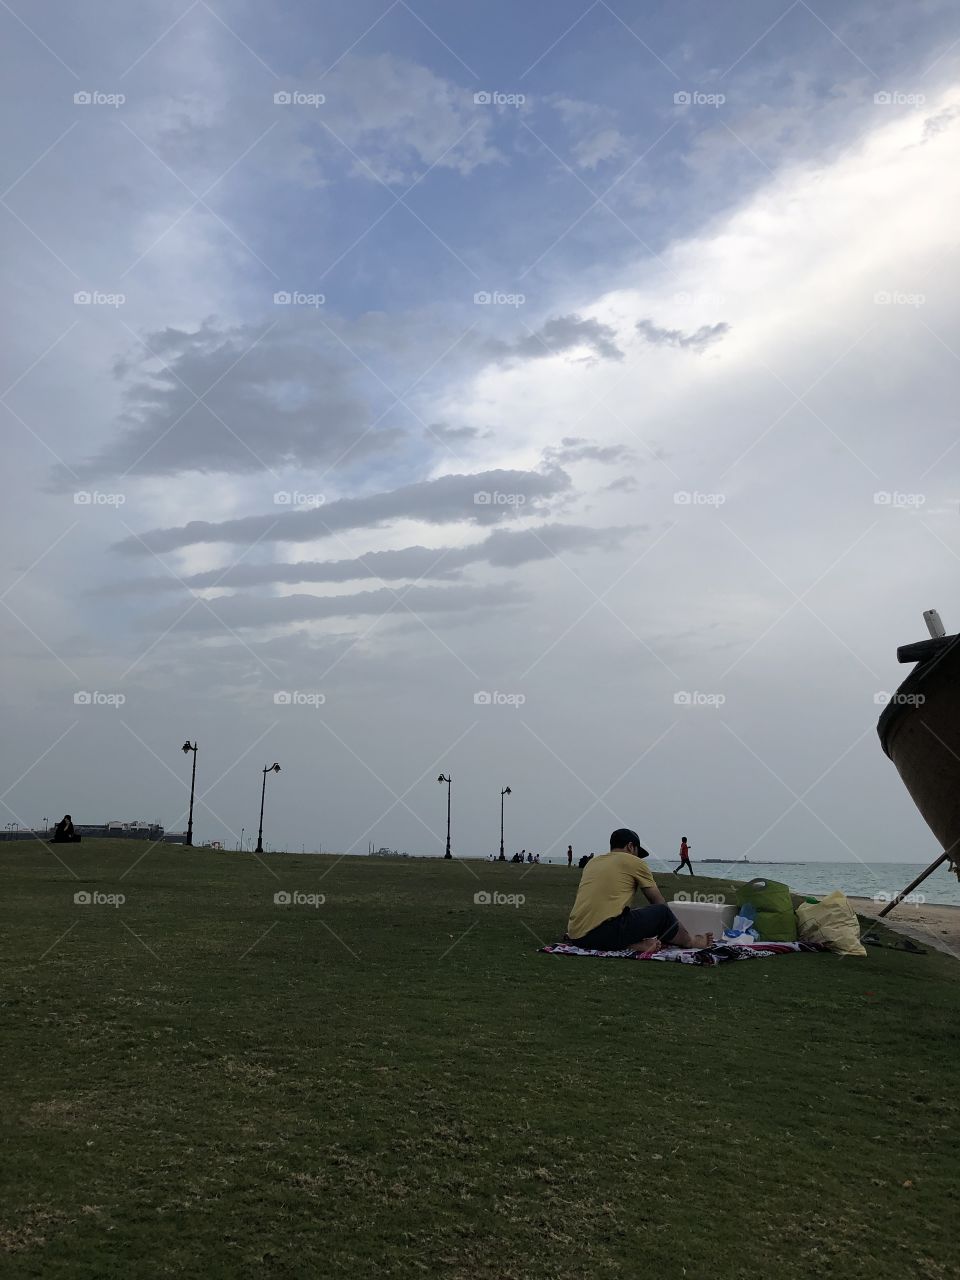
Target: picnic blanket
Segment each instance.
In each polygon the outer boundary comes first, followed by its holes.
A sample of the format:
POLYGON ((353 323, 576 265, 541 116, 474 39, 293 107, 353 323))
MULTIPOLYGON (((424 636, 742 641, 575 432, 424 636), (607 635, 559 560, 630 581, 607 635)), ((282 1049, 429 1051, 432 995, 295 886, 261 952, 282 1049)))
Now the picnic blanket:
POLYGON ((706 948, 666 948, 654 953, 642 953, 628 950, 608 951, 585 949, 569 943, 560 943, 546 946, 540 949, 544 953, 555 955, 625 959, 645 961, 661 961, 704 966, 712 966, 742 960, 770 958, 783 954, 820 952, 827 949, 821 944, 805 942, 771 942, 762 941, 749 944, 719 944, 706 948))

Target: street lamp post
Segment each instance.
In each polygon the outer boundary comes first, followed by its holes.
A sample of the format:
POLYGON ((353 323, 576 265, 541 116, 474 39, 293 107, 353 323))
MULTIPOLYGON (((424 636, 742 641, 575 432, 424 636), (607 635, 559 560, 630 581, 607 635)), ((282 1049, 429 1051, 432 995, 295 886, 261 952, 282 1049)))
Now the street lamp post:
POLYGON ((193 753, 188 824, 187 834, 184 842, 186 846, 193 846, 193 817, 195 782, 197 754, 197 742, 191 744, 188 738, 183 745, 182 750, 185 754, 191 752, 193 753))
POLYGON ((500 848, 499 850, 501 858, 504 857, 505 852, 504 847, 504 797, 508 794, 512 794, 511 788, 508 786, 501 790, 500 838, 500 848))
POLYGON ((279 774, 280 768, 279 763, 263 767, 263 779, 261 800, 260 817, 257 846, 255 852, 260 853, 264 853, 262 838, 266 775, 272 771, 279 774))
POLYGON ((451 788, 452 780, 450 776, 442 773, 438 778, 439 783, 446 783, 448 791, 447 800, 447 811, 446 842, 444 859, 452 859, 451 848, 451 788))
POLYGON ((244 834, 245 828, 241 827, 241 834, 238 849, 243 852, 244 846, 244 834))

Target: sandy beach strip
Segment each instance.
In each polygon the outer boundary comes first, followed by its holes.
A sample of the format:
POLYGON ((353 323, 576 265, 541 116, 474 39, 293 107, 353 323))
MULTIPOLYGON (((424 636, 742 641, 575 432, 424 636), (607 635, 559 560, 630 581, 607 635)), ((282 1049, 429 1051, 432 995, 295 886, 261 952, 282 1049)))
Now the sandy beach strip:
MULTIPOLYGON (((904 902, 895 907, 882 921, 885 925, 922 945, 934 947, 960 959, 960 906, 925 904, 916 904, 904 902)), ((849 901, 860 916, 877 919, 885 904, 869 898, 850 897, 849 901)))

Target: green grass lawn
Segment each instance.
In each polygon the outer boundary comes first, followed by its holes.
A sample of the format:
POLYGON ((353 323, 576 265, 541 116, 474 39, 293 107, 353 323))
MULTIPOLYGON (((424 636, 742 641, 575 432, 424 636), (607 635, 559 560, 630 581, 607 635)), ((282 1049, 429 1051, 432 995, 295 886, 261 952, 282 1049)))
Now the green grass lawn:
MULTIPOLYGON (((56 1277, 446 1276, 468 1280, 787 1277, 958 1277, 960 970, 950 957, 873 949, 865 960, 802 955, 710 968, 539 956, 538 945, 561 937, 579 873, 564 867, 247 855, 159 846, 136 864, 144 844, 95 840, 62 852, 76 876, 36 843, 2 844, 3 1100, 4 1178, 0 1240, 2 1275, 56 1277), (478 889, 525 894, 523 906, 474 905, 478 889), (275 906, 277 890, 325 894, 323 906, 275 906), (74 905, 76 891, 126 895, 124 905, 74 905)), ((715 889, 720 882, 683 876, 682 888, 715 889)), ((667 898, 682 882, 660 877, 667 898)))

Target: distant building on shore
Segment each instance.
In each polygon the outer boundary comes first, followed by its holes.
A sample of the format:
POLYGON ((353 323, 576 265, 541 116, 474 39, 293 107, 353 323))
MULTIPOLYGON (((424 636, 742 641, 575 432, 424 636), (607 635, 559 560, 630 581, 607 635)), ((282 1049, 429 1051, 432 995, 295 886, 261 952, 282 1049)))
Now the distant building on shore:
MULTIPOLYGON (((178 843, 182 843, 185 838, 185 833, 165 833, 163 826, 159 823, 151 823, 140 820, 125 822, 118 820, 112 820, 102 824, 74 823, 75 833, 83 837, 100 839, 107 838, 138 839, 178 843)), ((47 827, 21 828, 0 831, 0 841, 32 839, 43 840, 51 840, 54 832, 54 823, 47 827)))

